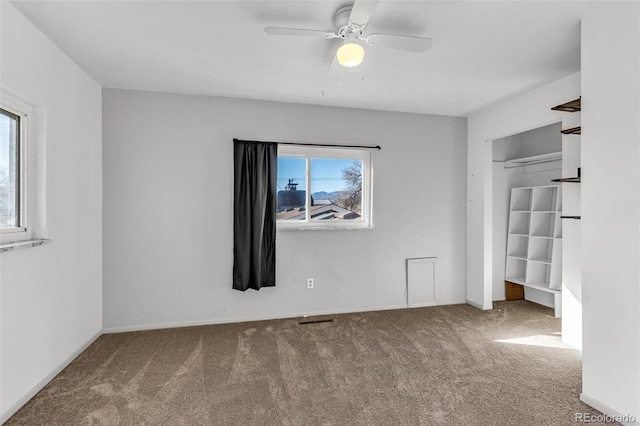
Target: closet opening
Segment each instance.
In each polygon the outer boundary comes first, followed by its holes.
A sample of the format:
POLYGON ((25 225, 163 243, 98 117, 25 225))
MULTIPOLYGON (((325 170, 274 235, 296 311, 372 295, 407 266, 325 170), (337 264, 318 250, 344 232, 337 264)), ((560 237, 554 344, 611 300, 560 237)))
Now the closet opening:
POLYGON ((493 180, 493 239, 492 295, 494 301, 525 299, 554 309, 554 315, 559 318, 562 314, 562 255, 563 249, 562 216, 562 184, 551 181, 562 177, 563 156, 562 129, 561 121, 498 139, 492 140, 493 180))

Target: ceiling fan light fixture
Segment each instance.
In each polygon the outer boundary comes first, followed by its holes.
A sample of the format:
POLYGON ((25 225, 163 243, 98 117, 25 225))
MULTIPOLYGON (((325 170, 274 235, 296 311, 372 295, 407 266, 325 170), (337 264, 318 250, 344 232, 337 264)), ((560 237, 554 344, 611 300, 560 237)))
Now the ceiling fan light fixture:
POLYGON ((364 48, 358 44, 354 42, 346 42, 337 50, 336 55, 337 60, 340 65, 346 67, 354 67, 359 65, 363 62, 364 56, 364 48))

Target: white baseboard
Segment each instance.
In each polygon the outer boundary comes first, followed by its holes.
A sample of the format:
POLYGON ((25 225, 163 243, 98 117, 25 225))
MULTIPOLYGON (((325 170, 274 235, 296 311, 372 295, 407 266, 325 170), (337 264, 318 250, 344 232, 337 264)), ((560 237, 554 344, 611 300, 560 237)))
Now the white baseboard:
POLYGON ((489 310, 493 309, 493 305, 491 304, 488 306, 483 305, 472 301, 468 299, 467 298, 466 303, 478 309, 485 310, 489 310))
POLYGON ((343 314, 372 311, 402 309, 408 306, 404 305, 396 305, 374 308, 359 308, 347 309, 325 310, 266 315, 241 317, 234 317, 214 319, 185 321, 140 325, 117 327, 109 327, 103 328, 103 334, 153 330, 160 329, 222 324, 283 319, 325 315, 343 314))
MULTIPOLYGON (((623 414, 594 398, 588 395, 583 392, 580 396, 580 400, 586 404, 596 409, 601 412, 607 416, 610 416, 612 421, 618 422, 624 425, 635 425, 639 424, 640 418, 628 413, 627 414, 623 414)), ((610 423, 610 421, 605 421, 605 423, 610 423)))
POLYGON ((467 304, 467 303, 466 299, 462 298, 463 299, 450 300, 446 301, 440 300, 435 302, 437 306, 457 305, 462 304, 467 304))
POLYGON ((39 382, 15 403, 0 415, 0 425, 2 425, 30 400, 77 357, 92 344, 104 333, 100 330, 83 344, 39 382))
MULTIPOLYGON (((245 317, 198 320, 163 323, 145 324, 141 325, 108 327, 103 328, 103 334, 117 333, 171 328, 175 328, 197 326, 247 322, 281 319, 306 317, 311 316, 345 314, 363 312, 402 309, 408 308, 406 304, 396 305, 378 307, 364 307, 343 309, 297 312, 286 314, 279 314, 245 317)), ((439 305, 460 304, 466 303, 463 301, 454 301, 452 302, 436 302, 433 306, 439 305)))
POLYGON ((437 306, 439 305, 435 302, 426 302, 424 303, 415 303, 408 306, 408 308, 413 308, 428 307, 437 306))

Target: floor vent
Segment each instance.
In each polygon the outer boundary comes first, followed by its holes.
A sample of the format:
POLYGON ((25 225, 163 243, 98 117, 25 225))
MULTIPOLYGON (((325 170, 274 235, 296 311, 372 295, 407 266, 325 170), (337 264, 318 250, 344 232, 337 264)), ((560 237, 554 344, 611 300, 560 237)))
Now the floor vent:
POLYGON ((319 319, 313 320, 315 319, 310 319, 308 320, 303 320, 299 321, 299 325, 315 324, 320 323, 324 323, 333 322, 336 320, 332 319, 319 319))

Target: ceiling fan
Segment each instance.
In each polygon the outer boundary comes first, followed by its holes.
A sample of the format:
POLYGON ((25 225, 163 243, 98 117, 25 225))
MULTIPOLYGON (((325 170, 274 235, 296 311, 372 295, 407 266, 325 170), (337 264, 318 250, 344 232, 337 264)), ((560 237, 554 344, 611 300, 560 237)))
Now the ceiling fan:
POLYGON ((317 37, 327 39, 343 39, 343 44, 338 48, 334 58, 341 65, 345 67, 354 67, 360 65, 364 58, 364 49, 360 41, 369 46, 376 46, 420 53, 427 51, 432 45, 432 39, 428 38, 404 35, 372 33, 364 36, 364 30, 375 10, 380 0, 356 0, 353 5, 344 6, 337 10, 334 19, 336 30, 332 31, 267 26, 264 30, 268 35, 317 37))

